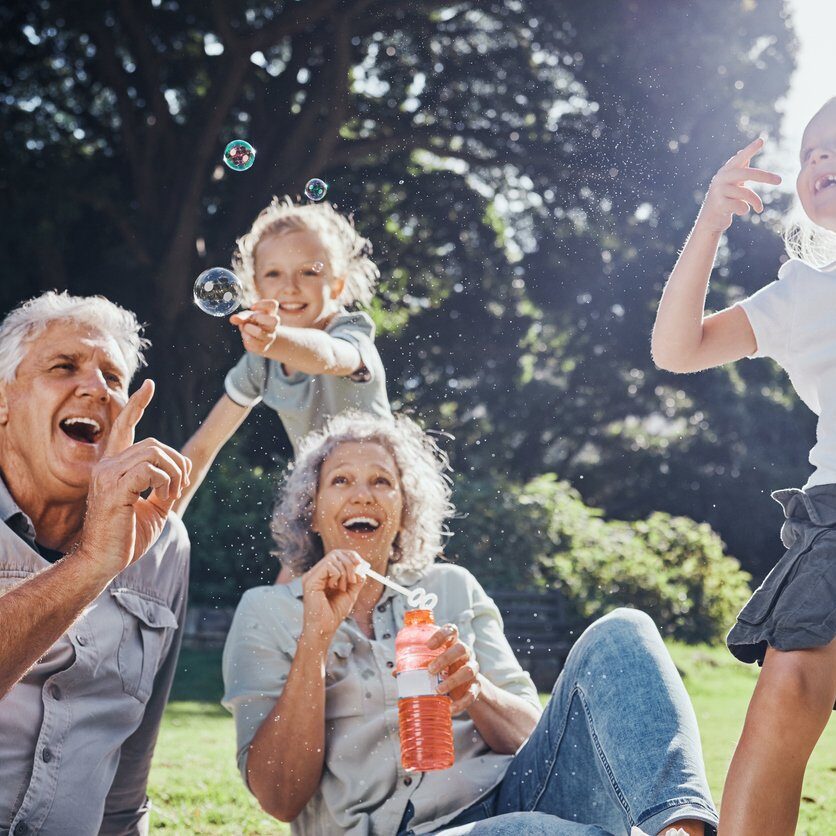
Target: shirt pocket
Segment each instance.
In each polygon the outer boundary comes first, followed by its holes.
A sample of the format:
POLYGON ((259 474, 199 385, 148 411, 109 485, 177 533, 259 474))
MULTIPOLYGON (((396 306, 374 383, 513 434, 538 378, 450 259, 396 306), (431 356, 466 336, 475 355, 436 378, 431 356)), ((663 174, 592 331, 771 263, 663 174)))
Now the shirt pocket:
POLYGON ((362 687, 359 672, 352 661, 353 644, 347 640, 335 640, 330 647, 326 662, 325 701, 325 719, 330 720, 358 716, 364 714, 362 687))
POLYGON ((23 570, 5 568, 0 565, 0 597, 14 588, 24 581, 34 576, 35 573, 23 570))
POLYGON ((800 560, 810 551, 822 535, 830 529, 822 528, 814 533, 799 533, 794 542, 756 590, 738 616, 738 621, 746 625, 757 626, 765 622, 773 611, 780 595, 785 589, 797 572, 800 560))
POLYGON ((124 692, 144 703, 150 696, 168 630, 177 629, 179 623, 169 607, 134 590, 123 588, 111 588, 111 595, 118 606, 123 621, 123 630, 117 653, 117 661, 124 692))

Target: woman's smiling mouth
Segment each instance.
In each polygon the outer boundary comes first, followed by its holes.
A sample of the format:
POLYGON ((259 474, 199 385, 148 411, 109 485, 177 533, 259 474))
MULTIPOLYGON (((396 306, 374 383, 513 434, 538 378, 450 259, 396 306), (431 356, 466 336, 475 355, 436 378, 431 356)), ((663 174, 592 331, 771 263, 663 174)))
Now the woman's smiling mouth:
POLYGON ((353 516, 345 520, 342 524, 344 529, 353 534, 369 534, 373 533, 380 527, 381 523, 377 520, 371 517, 357 515, 359 516, 353 516))

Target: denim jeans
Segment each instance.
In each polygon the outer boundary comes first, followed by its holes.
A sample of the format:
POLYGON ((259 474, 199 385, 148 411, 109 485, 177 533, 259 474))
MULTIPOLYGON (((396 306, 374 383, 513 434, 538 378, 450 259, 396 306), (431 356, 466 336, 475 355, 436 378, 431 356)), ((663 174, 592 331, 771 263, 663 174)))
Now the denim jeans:
POLYGON ((538 725, 514 758, 501 782, 484 798, 473 804, 437 833, 444 836, 485 835, 603 836, 628 833, 634 824, 652 836, 676 821, 691 818, 716 826, 718 817, 707 786, 696 719, 686 690, 651 618, 637 610, 618 609, 592 624, 578 640, 569 655, 538 725))

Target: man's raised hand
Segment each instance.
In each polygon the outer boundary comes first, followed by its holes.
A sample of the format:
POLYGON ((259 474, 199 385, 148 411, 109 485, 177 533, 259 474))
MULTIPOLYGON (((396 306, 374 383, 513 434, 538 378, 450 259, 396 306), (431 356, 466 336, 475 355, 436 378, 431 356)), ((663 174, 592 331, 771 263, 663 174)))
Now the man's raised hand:
POLYGON ((135 429, 154 393, 153 381, 147 380, 128 400, 124 408, 113 422, 102 459, 93 467, 84 524, 78 548, 105 576, 111 578, 144 554, 160 536, 171 508, 189 482, 191 461, 176 450, 151 437, 134 444, 135 429), (142 495, 149 489, 150 493, 145 499, 142 495))

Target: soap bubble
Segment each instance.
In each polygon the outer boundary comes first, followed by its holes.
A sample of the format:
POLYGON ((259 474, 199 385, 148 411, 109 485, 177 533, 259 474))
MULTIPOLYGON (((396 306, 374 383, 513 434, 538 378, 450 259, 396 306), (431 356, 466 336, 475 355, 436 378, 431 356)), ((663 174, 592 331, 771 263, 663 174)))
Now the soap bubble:
POLYGON ((233 170, 238 171, 243 171, 249 169, 253 164, 256 155, 256 151, 250 143, 241 139, 234 139, 226 147, 224 153, 224 161, 227 166, 233 170))
POLYGON ((202 272, 197 278, 194 285, 194 302, 202 311, 213 316, 220 317, 229 315, 241 306, 243 298, 243 288, 239 279, 235 274, 224 268, 215 267, 202 272))
POLYGON ((326 196, 328 189, 328 184, 324 181, 318 178, 313 178, 306 183, 305 190, 305 194, 310 200, 318 202, 326 196))

